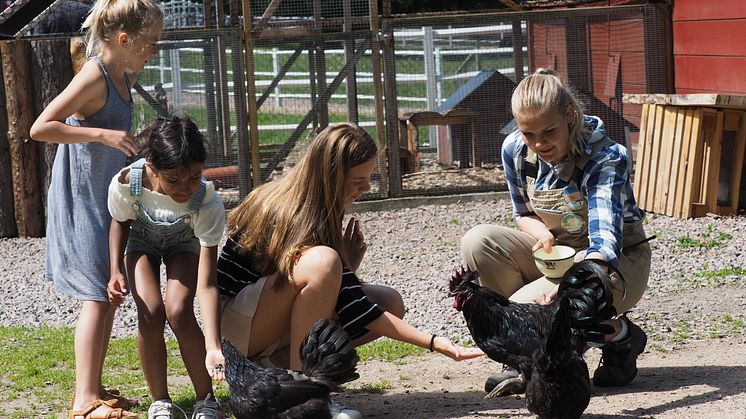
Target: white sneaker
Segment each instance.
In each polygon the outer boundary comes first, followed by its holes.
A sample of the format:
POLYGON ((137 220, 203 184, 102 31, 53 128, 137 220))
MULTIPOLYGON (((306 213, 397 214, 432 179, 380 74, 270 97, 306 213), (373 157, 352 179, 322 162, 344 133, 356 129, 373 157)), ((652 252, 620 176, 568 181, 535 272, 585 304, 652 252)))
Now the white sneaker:
POLYGON ((331 398, 330 408, 330 412, 333 419, 362 419, 362 414, 358 411, 347 407, 342 403, 331 398))
POLYGON ((209 392, 205 399, 197 401, 194 406, 194 411, 192 415, 192 419, 224 419, 224 412, 221 405, 217 400, 212 398, 212 394, 209 392))
POLYGON ((159 400, 152 403, 149 408, 147 414, 148 419, 171 419, 175 418, 176 410, 182 411, 178 406, 174 404, 169 400, 159 400))

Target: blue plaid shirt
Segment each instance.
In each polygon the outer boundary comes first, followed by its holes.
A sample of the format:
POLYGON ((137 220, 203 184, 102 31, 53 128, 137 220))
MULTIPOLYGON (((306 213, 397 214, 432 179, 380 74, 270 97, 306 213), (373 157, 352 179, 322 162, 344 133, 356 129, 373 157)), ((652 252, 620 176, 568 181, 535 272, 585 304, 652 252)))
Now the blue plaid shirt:
MULTIPOLYGON (((627 149, 615 142, 612 146, 604 147, 587 161, 578 187, 588 204, 588 218, 589 246, 587 253, 600 252, 606 260, 616 266, 621 246, 623 224, 641 220, 645 214, 637 206, 631 185, 627 149)), ((525 159, 528 150, 519 131, 514 131, 505 140, 502 147, 502 160, 516 219, 524 216, 535 215, 526 190, 525 159)), ((543 190, 563 188, 569 184, 558 176, 564 166, 573 163, 567 159, 555 165, 551 165, 537 156, 538 172, 535 186, 536 190, 543 190)), ((590 156, 592 152, 592 144, 606 137, 602 120, 593 116, 584 116, 584 122, 588 133, 585 137, 580 151, 590 156)))

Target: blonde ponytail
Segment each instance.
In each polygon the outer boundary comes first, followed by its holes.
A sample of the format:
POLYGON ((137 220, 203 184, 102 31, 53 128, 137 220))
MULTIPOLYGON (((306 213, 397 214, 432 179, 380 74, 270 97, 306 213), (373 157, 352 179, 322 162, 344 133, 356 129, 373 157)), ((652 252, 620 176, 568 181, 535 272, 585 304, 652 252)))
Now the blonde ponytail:
POLYGON ((96 0, 82 27, 87 30, 86 39, 86 53, 88 57, 98 54, 101 50, 102 43, 108 42, 118 32, 126 32, 133 38, 140 36, 149 28, 158 23, 162 23, 164 19, 164 13, 155 0, 96 0))

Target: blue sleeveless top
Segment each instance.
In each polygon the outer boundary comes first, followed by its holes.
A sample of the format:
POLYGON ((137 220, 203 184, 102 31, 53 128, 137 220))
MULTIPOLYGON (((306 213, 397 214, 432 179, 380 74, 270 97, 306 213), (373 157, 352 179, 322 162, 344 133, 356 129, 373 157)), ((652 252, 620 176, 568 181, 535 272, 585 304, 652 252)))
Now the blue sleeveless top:
MULTIPOLYGON (((53 281, 59 291, 79 300, 108 302, 106 289, 109 278, 108 233, 111 221, 107 206, 108 185, 112 177, 124 167, 126 157, 123 152, 96 142, 84 142, 71 144, 59 144, 53 165, 51 185, 48 192, 46 242, 46 257, 45 278, 53 281)), ((84 120, 79 120, 71 116, 66 121, 67 125, 130 131, 133 117, 133 104, 131 96, 126 98, 121 97, 103 63, 98 57, 93 57, 106 81, 107 95, 105 105, 94 115, 84 120)), ((125 81, 129 89, 129 82, 125 74, 125 81)))

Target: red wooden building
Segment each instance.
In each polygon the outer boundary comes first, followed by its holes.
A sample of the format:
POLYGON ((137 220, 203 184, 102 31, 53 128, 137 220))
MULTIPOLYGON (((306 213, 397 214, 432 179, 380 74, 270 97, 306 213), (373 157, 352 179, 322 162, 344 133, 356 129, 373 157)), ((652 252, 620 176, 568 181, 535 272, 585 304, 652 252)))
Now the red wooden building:
POLYGON ((527 47, 530 72, 539 67, 551 67, 559 71, 569 83, 579 88, 585 101, 587 113, 599 116, 604 120, 610 137, 616 141, 627 145, 635 152, 641 112, 641 105, 622 104, 622 93, 673 93, 673 63, 671 51, 671 36, 670 3, 660 0, 531 0, 517 2, 521 10, 542 11, 546 13, 531 13, 527 23, 527 47))
POLYGON ((678 94, 697 93, 715 93, 746 94, 746 18, 746 0, 721 0, 713 1, 691 0, 675 0, 673 4, 673 51, 675 66, 675 89, 678 94))

